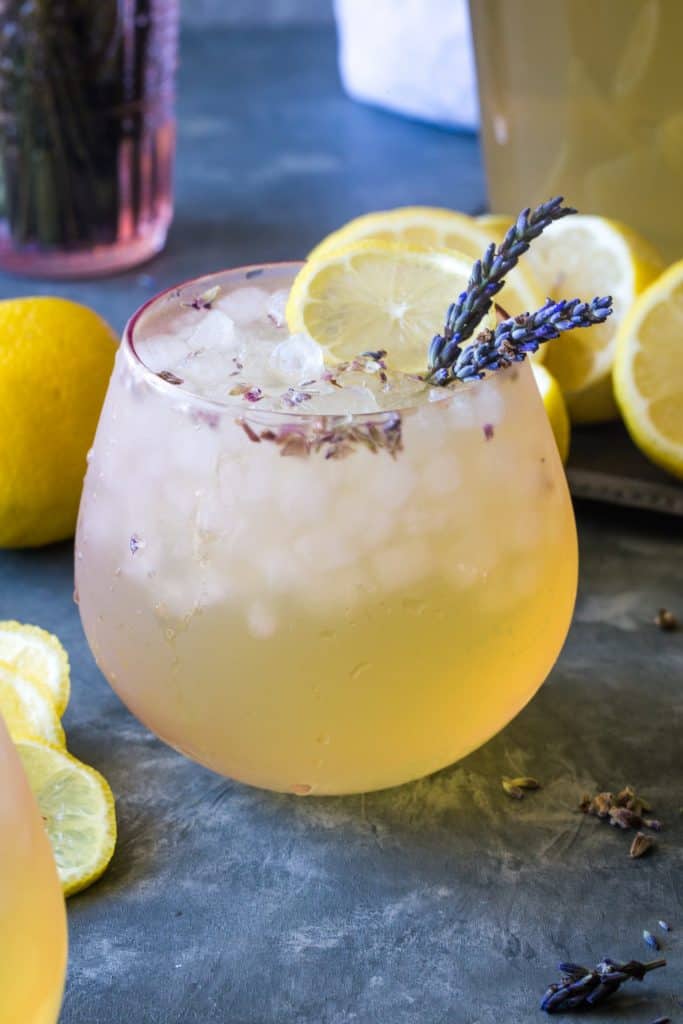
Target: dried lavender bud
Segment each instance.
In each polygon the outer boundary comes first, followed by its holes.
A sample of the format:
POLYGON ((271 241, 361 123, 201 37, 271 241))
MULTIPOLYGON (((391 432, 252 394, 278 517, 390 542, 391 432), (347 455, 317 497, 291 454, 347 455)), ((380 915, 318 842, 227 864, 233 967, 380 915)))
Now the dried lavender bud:
POLYGON ((673 631, 677 630, 679 624, 675 614, 664 608, 660 608, 654 622, 663 631, 673 631))
POLYGON ((659 832, 662 830, 662 823, 657 819, 644 819, 644 825, 654 831, 659 832))
POLYGON ((562 974, 574 979, 580 978, 590 973, 590 969, 578 964, 571 962, 560 962, 558 966, 562 974))
POLYGON ((636 793, 632 786, 625 786, 616 797, 616 803, 620 806, 624 806, 638 814, 652 810, 651 805, 643 798, 636 793))
POLYGON ((597 793, 593 799, 589 808, 588 813, 596 816, 600 818, 606 818, 608 817, 614 801, 613 793, 608 792, 597 793))
POLYGON ((639 815, 625 807, 612 807, 609 811, 610 824, 625 829, 634 828, 638 828, 643 824, 643 820, 639 815))
POLYGON ((216 285, 211 287, 201 294, 193 299, 190 303, 182 303, 182 305, 197 310, 207 310, 211 308, 221 289, 221 285, 216 285))
POLYGON ((165 370, 158 373, 157 376, 158 376, 165 381, 173 385, 183 385, 183 379, 182 379, 170 371, 165 370))
POLYGON ((666 965, 666 961, 662 959, 648 963, 633 961, 624 964, 605 957, 594 969, 590 970, 573 963, 560 963, 560 970, 564 973, 561 983, 553 983, 548 987, 541 1000, 541 1009, 551 1014, 574 1010, 590 1009, 607 999, 616 992, 622 983, 631 979, 642 980, 649 971, 666 965))
POLYGON ((629 853, 629 856, 634 859, 639 858, 645 854, 655 845, 655 841, 641 832, 638 832, 631 845, 629 853))
POLYGON ((658 940, 651 932, 644 928, 642 935, 643 939, 647 945, 651 948, 655 950, 660 950, 660 944, 658 940))
MULTIPOLYGON (((466 289, 449 308, 442 335, 436 335, 429 348, 428 365, 430 376, 445 371, 447 379, 453 375, 450 371, 464 341, 471 335, 491 307, 494 297, 503 287, 505 277, 516 265, 521 255, 527 251, 532 240, 540 235, 552 222, 575 212, 572 208, 562 206, 562 197, 555 197, 532 211, 528 209, 523 210, 497 249, 494 243, 488 247, 480 260, 474 263, 466 289)), ((445 383, 443 379, 433 376, 434 383, 445 383)))
POLYGON ((666 932, 670 932, 671 931, 671 927, 669 923, 663 920, 658 920, 658 924, 661 929, 666 932))
POLYGON ((540 788, 540 784, 535 778, 526 776, 513 778, 503 777, 500 781, 505 792, 516 799, 522 799, 524 796, 523 790, 534 790, 540 788))
POLYGON ((671 1024, 671 1017, 659 1017, 650 1023, 652 1024, 671 1024))

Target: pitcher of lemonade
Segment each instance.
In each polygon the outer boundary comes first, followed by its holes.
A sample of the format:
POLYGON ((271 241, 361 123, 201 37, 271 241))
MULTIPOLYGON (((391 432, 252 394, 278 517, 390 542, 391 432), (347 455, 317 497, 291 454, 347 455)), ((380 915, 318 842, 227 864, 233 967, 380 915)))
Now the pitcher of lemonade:
POLYGON ((557 193, 569 196, 582 213, 597 214, 625 222, 656 245, 668 261, 683 256, 683 207, 679 200, 683 169, 683 90, 679 56, 683 41, 683 3, 673 0, 470 0, 479 86, 483 142, 491 208, 504 214, 557 193))

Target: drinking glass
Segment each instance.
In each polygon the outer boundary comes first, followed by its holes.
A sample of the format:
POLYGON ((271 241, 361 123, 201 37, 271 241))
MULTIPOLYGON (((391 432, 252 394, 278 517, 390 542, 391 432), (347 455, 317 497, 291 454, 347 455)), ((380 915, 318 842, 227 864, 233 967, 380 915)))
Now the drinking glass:
POLYGON ((0 715, 0 900, 0 1024, 56 1024, 60 1009, 66 965, 67 937, 65 907, 52 852, 39 811, 22 768, 20 760, 0 715))
POLYGON ((136 312, 125 329, 88 465, 76 539, 77 600, 89 645, 104 675, 129 708, 167 743, 218 772, 257 786, 300 794, 342 794, 393 786, 432 772, 464 756, 502 728, 532 697, 551 669, 565 638, 575 597, 577 562, 575 526, 563 468, 529 364, 523 361, 473 384, 442 390, 412 407, 334 416, 268 411, 201 399, 142 365, 139 347, 159 314, 188 316, 187 306, 219 285, 223 294, 253 280, 273 291, 291 285, 298 263, 220 272, 167 291, 136 312), (341 450, 347 438, 364 440, 341 450))
POLYGON ((511 213, 560 193, 582 212, 620 219, 656 244, 669 261, 683 256, 683 207, 679 200, 683 168, 683 106, 681 100, 680 49, 683 36, 683 4, 675 0, 470 0, 480 98, 482 134, 492 210, 511 213))
POLYGON ((0 38, 0 268, 40 276, 66 278, 95 276, 132 267, 162 250, 172 215, 172 173, 175 144, 174 81, 177 54, 178 0, 4 0, 0 38))

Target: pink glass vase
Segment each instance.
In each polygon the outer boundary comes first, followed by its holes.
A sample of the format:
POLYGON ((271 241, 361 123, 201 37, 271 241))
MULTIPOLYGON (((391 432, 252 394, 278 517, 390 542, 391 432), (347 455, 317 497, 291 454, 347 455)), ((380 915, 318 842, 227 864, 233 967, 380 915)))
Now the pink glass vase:
POLYGON ((179 11, 176 0, 10 0, 4 6, 0 51, 0 267, 11 272, 55 278, 93 277, 125 269, 147 260, 163 248, 172 215, 172 175, 175 145, 174 93, 179 11))

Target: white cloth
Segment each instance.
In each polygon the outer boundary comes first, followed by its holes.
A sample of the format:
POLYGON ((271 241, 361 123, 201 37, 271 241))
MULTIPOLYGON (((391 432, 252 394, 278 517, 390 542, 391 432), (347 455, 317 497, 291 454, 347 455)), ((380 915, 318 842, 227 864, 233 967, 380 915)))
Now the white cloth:
POLYGON ((476 128, 479 121, 475 71, 467 0, 335 0, 335 14, 338 28, 340 72, 345 89, 353 98, 385 107, 400 113, 452 127, 476 128))

